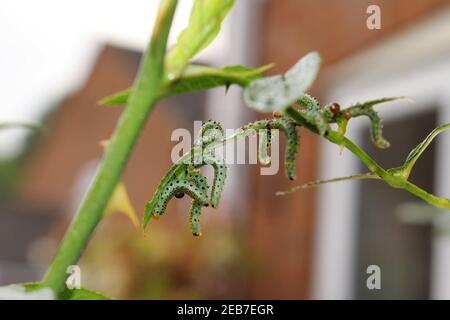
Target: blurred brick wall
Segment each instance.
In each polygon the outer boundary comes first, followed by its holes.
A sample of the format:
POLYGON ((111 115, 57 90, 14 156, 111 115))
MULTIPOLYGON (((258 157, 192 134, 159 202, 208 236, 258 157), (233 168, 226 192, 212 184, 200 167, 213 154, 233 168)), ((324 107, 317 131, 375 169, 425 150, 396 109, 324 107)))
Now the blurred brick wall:
MULTIPOLYGON (((123 109, 122 107, 103 107, 96 104, 101 98, 130 86, 134 78, 141 54, 107 46, 100 54, 91 74, 84 87, 70 97, 66 98, 46 123, 49 135, 43 137, 36 147, 24 171, 20 196, 28 202, 43 204, 59 205, 63 214, 67 217, 73 214, 73 208, 67 207, 73 200, 73 190, 84 166, 93 161, 100 159, 103 151, 98 142, 109 138, 123 109)), ((170 157, 173 143, 169 140, 173 129, 188 126, 179 118, 173 116, 170 99, 158 105, 138 141, 124 175, 127 188, 139 214, 155 188, 171 163, 170 157), (158 148, 148 148, 153 145, 158 148)), ((175 209, 171 205, 168 210, 175 209)))
MULTIPOLYGON (((271 72, 276 73, 283 72, 296 62, 299 57, 312 50, 319 51, 324 61, 322 73, 332 64, 365 47, 378 41, 400 29, 423 18, 432 12, 450 3, 444 0, 268 0, 264 11, 262 37, 262 63, 277 63, 271 72), (367 30, 366 25, 366 8, 372 4, 380 5, 382 24, 381 30, 367 30)), ((316 199, 314 190, 306 191, 283 197, 276 197, 273 192, 291 187, 282 173, 274 177, 256 176, 253 189, 255 190, 254 210, 249 213, 248 226, 251 245, 256 254, 257 267, 254 272, 251 284, 250 298, 308 298, 311 278, 314 220, 314 203, 316 199)), ((318 156, 317 138, 302 130, 301 134, 297 185, 313 180, 316 175, 318 156)), ((320 76, 312 92, 320 98, 320 76)))

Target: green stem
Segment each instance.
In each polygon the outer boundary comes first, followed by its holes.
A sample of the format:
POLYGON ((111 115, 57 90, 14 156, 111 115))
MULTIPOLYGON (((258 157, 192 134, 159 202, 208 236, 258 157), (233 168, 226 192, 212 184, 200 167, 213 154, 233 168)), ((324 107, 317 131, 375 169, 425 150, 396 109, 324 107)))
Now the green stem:
POLYGON ((405 189, 411 193, 422 199, 432 205, 436 207, 441 208, 450 209, 450 200, 445 198, 441 198, 429 193, 412 183, 408 181, 407 181, 404 188, 405 189))
POLYGON ((353 180, 377 179, 381 179, 377 174, 373 173, 368 173, 364 174, 361 174, 342 177, 330 179, 320 180, 313 181, 302 185, 291 188, 285 191, 281 191, 277 192, 276 193, 277 196, 281 196, 289 194, 297 191, 303 189, 308 189, 320 186, 320 185, 338 182, 353 180))
POLYGON ((137 139, 149 115, 158 99, 158 93, 167 80, 164 77, 164 60, 168 35, 178 0, 162 0, 149 46, 144 54, 143 61, 127 106, 121 117, 97 172, 96 176, 74 219, 61 243, 56 255, 43 280, 42 286, 49 287, 58 293, 64 288, 66 277, 66 269, 71 265, 76 263, 87 245, 93 232, 103 216, 104 211, 113 191, 118 183, 137 139))
MULTIPOLYGON (((450 200, 445 198, 438 197, 429 193, 407 180, 407 176, 395 174, 398 168, 395 168, 387 171, 380 166, 365 152, 358 146, 342 134, 336 131, 331 131, 324 135, 324 137, 331 142, 345 147, 359 158, 367 167, 371 172, 377 175, 392 187, 406 190, 429 203, 430 204, 440 208, 450 209, 450 200)), ((301 125, 313 132, 319 134, 317 129, 306 121, 301 113, 297 110, 291 107, 286 109, 286 113, 301 125)), ((440 132, 447 129, 448 125, 440 127, 442 128, 430 137, 433 138, 440 132)), ((335 179, 333 180, 337 181, 340 179, 335 179)))
MULTIPOLYGON (((383 179, 391 179, 389 173, 380 166, 364 151, 358 146, 342 134, 336 131, 331 130, 324 135, 324 138, 335 144, 340 145, 346 148, 358 157, 368 168, 371 172, 375 173, 383 179)), ((307 122, 301 113, 297 110, 291 107, 290 107, 284 112, 297 122, 311 131, 319 135, 319 133, 316 127, 307 122)))

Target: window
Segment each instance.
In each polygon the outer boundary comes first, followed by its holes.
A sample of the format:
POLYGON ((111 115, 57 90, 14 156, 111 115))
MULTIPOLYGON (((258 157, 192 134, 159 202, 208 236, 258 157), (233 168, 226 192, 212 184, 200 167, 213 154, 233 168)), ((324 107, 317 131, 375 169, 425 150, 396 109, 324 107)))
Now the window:
MULTIPOLYGON (((357 299, 429 299, 432 234, 432 225, 413 225, 402 222, 398 214, 398 205, 408 201, 421 201, 403 190, 394 190, 381 181, 366 180, 358 182, 357 232, 354 281, 356 286, 355 294, 357 299), (377 265, 381 268, 382 290, 369 290, 366 285, 367 276, 366 271, 367 267, 373 264, 377 265)), ((384 134, 395 148, 395 152, 377 149, 370 141, 370 133, 367 128, 363 130, 362 146, 371 155, 385 168, 392 168, 402 163, 409 152, 417 143, 423 139, 426 132, 430 132, 436 125, 436 113, 432 107, 429 111, 423 112, 400 119, 384 122, 384 134)), ((416 164, 418 170, 414 170, 410 178, 413 182, 427 190, 433 191, 434 177, 435 149, 432 145, 416 164)), ((368 169, 360 165, 360 173, 368 169)))

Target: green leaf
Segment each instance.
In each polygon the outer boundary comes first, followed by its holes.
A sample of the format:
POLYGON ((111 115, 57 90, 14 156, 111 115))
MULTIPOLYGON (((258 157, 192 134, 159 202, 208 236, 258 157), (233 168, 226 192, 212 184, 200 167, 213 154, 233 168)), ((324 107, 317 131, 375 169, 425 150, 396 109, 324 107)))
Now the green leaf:
POLYGON ((224 19, 234 4, 236 0, 196 0, 193 6, 188 26, 180 34, 175 45, 168 53, 166 60, 166 68, 168 79, 173 80, 178 78, 193 57, 199 52, 206 47, 213 41, 220 30, 221 24, 224 19))
MULTIPOLYGON (((189 65, 183 73, 182 77, 178 80, 170 84, 161 92, 161 96, 173 96, 191 92, 195 92, 221 86, 228 86, 235 84, 245 87, 252 81, 262 77, 262 73, 272 66, 268 65, 255 69, 246 67, 241 65, 229 66, 222 68, 217 68, 200 65, 189 65)), ((110 106, 126 104, 132 88, 130 88, 116 93, 103 99, 99 103, 102 105, 106 105, 110 106)))
MULTIPOLYGON (((111 300, 113 299, 99 292, 83 288, 77 289, 71 289, 65 288, 59 296, 60 300, 111 300)), ((42 289, 41 283, 36 282, 32 283, 27 283, 21 284, 18 286, 24 287, 27 293, 33 292, 37 290, 42 289)))
POLYGON ((429 145, 434 139, 435 137, 446 130, 450 128, 450 122, 449 124, 443 125, 435 129, 419 144, 409 153, 403 166, 402 165, 402 169, 408 176, 411 171, 413 167, 418 159, 429 145))
POLYGON ((288 71, 284 74, 258 79, 253 81, 245 88, 243 96, 245 102, 249 107, 261 112, 271 112, 285 109, 297 101, 310 87, 314 81, 318 73, 320 67, 321 61, 320 55, 316 52, 310 52, 302 58, 288 71))
POLYGON ((403 99, 408 99, 403 96, 397 96, 395 97, 386 97, 372 100, 366 101, 362 103, 357 103, 344 110, 347 110, 351 108, 371 107, 373 107, 376 105, 403 99))
POLYGON ((83 288, 79 288, 81 289, 72 289, 74 290, 65 289, 60 295, 60 299, 63 300, 112 300, 112 298, 107 296, 102 293, 95 291, 83 288))
POLYGON ((152 198, 146 205, 144 211, 143 224, 142 224, 144 231, 153 215, 153 212, 157 204, 157 201, 164 190, 170 182, 172 178, 176 176, 181 174, 184 168, 181 164, 175 163, 161 180, 161 181, 156 190, 152 198))

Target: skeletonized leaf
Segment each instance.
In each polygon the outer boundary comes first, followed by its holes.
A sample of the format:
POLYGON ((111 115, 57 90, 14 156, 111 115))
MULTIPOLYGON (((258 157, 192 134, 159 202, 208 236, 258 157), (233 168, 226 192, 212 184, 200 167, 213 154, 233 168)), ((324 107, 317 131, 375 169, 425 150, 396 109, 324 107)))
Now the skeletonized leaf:
POLYGON ((302 58, 288 71, 283 75, 278 75, 264 78, 253 81, 245 88, 243 95, 245 103, 250 107, 260 112, 271 112, 283 109, 291 105, 305 93, 310 87, 314 81, 319 71, 321 60, 320 55, 316 52, 310 52, 302 58))
MULTIPOLYGON (((271 67, 271 65, 263 66, 259 68, 255 69, 239 65, 229 66, 222 68, 217 68, 194 64, 188 66, 183 73, 182 77, 168 86, 161 92, 161 96, 173 96, 191 92, 195 92, 221 86, 228 86, 235 84, 245 87, 252 81, 261 77, 263 72, 271 67)), ((116 93, 103 99, 99 103, 102 105, 113 106, 126 104, 131 90, 131 88, 116 93)))

